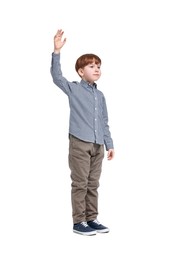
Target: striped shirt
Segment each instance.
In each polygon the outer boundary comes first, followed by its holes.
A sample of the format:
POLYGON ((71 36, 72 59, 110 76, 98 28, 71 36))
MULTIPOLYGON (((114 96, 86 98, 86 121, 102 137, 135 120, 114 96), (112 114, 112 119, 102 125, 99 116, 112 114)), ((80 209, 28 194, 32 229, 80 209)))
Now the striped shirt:
POLYGON ((70 111, 69 124, 69 134, 70 134, 86 142, 90 142, 100 144, 104 144, 107 151, 114 148, 113 142, 109 128, 108 121, 108 115, 106 103, 105 98, 102 92, 97 89, 96 83, 91 85, 83 80, 79 82, 71 82, 66 79, 63 75, 61 69, 60 58, 60 54, 52 53, 51 72, 54 84, 55 84, 68 96, 69 102, 70 111))

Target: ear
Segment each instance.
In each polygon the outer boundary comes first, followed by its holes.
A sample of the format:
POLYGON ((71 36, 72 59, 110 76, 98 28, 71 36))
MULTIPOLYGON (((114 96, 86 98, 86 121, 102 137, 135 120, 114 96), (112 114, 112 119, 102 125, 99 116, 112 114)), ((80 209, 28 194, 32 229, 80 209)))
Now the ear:
POLYGON ((79 73, 80 77, 82 77, 84 73, 83 74, 83 69, 81 68, 78 69, 78 75, 79 73))

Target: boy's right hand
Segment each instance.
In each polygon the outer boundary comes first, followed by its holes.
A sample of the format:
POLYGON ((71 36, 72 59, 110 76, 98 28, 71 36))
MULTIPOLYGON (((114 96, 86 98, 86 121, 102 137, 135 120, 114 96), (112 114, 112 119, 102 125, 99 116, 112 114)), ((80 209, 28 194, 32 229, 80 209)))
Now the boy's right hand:
POLYGON ((60 49, 63 47, 66 42, 66 38, 65 37, 62 41, 62 37, 64 33, 65 32, 61 30, 63 29, 59 29, 54 37, 54 53, 60 53, 60 49))

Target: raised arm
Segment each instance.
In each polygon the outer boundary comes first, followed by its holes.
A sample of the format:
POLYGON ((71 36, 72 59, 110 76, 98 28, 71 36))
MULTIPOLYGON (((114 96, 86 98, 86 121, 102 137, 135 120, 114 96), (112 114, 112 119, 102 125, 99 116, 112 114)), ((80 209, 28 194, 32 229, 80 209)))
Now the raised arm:
POLYGON ((64 32, 62 29, 58 29, 60 30, 57 30, 57 32, 54 37, 54 53, 58 54, 58 52, 59 54, 62 47, 63 47, 66 42, 66 38, 62 39, 64 32))
POLYGON ((60 51, 66 42, 66 38, 62 39, 63 37, 64 32, 60 29, 59 29, 54 37, 54 51, 52 54, 51 69, 50 69, 53 80, 53 81, 65 94, 70 95, 72 82, 70 82, 63 76, 61 68, 60 59, 60 51))

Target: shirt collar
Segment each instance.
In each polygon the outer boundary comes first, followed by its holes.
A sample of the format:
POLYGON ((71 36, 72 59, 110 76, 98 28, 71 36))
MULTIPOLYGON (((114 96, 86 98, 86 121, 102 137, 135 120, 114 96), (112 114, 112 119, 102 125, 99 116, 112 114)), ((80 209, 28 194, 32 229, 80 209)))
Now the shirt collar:
POLYGON ((82 86, 89 88, 95 87, 97 90, 97 84, 95 83, 94 82, 92 86, 90 83, 89 83, 83 80, 80 81, 80 82, 82 86))

